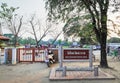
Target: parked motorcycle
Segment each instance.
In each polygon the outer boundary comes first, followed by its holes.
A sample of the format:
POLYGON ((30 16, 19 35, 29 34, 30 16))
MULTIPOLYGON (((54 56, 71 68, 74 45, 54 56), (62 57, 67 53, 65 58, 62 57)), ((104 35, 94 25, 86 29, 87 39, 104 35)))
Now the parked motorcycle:
POLYGON ((55 63, 54 55, 52 51, 50 49, 48 52, 48 56, 47 54, 46 59, 45 61, 48 67, 50 67, 51 64, 55 63))

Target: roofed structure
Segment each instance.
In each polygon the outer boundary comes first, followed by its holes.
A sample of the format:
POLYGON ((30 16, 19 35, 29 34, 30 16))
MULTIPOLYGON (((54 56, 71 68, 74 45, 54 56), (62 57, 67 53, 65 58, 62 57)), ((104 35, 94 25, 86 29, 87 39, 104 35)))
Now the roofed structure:
POLYGON ((2 36, 0 33, 0 40, 8 41, 10 39, 8 37, 2 36))

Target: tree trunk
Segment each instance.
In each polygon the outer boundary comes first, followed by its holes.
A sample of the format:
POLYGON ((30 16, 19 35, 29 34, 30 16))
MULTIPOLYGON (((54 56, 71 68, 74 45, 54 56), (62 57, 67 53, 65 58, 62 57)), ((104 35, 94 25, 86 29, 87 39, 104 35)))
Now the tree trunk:
POLYGON ((16 49, 17 40, 17 36, 15 34, 14 36, 14 46, 16 49))
POLYGON ((105 34, 102 34, 101 43, 101 55, 100 66, 103 67, 107 68, 108 66, 107 60, 106 47, 106 41, 105 34))
POLYGON ((107 11, 103 10, 101 12, 101 33, 100 37, 101 51, 101 57, 100 66, 103 67, 107 68, 108 67, 107 58, 106 47, 107 33, 107 11))

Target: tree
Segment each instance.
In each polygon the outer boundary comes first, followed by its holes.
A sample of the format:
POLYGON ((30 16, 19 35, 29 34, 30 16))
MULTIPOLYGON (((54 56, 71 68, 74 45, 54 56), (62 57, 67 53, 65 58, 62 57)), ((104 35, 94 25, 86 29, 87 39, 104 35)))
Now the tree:
POLYGON ((51 29, 51 25, 47 25, 47 23, 45 28, 43 27, 41 27, 40 21, 35 19, 35 13, 31 18, 29 22, 32 28, 33 33, 31 32, 29 33, 33 34, 36 42, 36 45, 38 48, 39 44, 43 38, 47 35, 48 35, 48 32, 49 34, 52 30, 51 29), (41 29, 43 29, 44 28, 42 35, 41 33, 41 29), (37 32, 38 32, 38 33, 37 34, 37 32), (39 37, 39 35, 40 35, 40 36, 39 37))
POLYGON ((59 23, 57 22, 50 22, 51 24, 52 29, 51 33, 48 34, 52 37, 53 41, 49 42, 49 44, 54 45, 60 36, 63 32, 61 28, 60 30, 61 26, 62 26, 64 25, 59 25, 59 23))
POLYGON ((34 45, 36 44, 35 40, 33 38, 29 37, 25 38, 19 38, 19 41, 18 42, 23 45, 27 44, 34 45))
POLYGON ((92 23, 90 23, 85 24, 84 22, 83 26, 81 26, 82 24, 81 23, 73 25, 73 22, 72 25, 74 26, 71 26, 71 23, 67 23, 68 26, 65 25, 63 28, 64 34, 69 37, 70 36, 76 37, 80 37, 80 43, 83 44, 93 44, 97 43, 97 41, 94 34, 96 34, 93 32, 93 28, 91 24, 92 23), (82 43, 82 41, 83 41, 83 42, 82 43))
POLYGON ((46 8, 49 12, 48 14, 50 21, 52 17, 54 20, 58 19, 62 20, 66 22, 66 20, 70 20, 68 19, 70 18, 72 14, 77 13, 79 13, 84 10, 88 11, 91 17, 91 21, 93 28, 94 34, 95 32, 96 37, 99 42, 101 46, 101 55, 100 66, 103 67, 108 67, 107 59, 106 48, 107 31, 107 15, 109 4, 109 0, 47 0, 46 3, 46 8))
POLYGON ((120 43, 120 38, 114 37, 113 37, 109 39, 108 42, 109 43, 120 43))
POLYGON ((119 29, 120 25, 119 22, 120 24, 120 16, 118 16, 114 19, 117 21, 111 20, 113 19, 108 19, 109 26, 107 27, 113 27, 109 29, 108 30, 108 35, 112 32, 118 35, 119 37, 120 35, 120 27, 119 29))
POLYGON ((82 13, 78 13, 72 14, 72 15, 69 19, 68 21, 67 19, 67 21, 63 28, 64 34, 64 35, 68 37, 72 36, 73 37, 78 37, 76 38, 80 37, 80 43, 83 44, 93 44, 97 43, 93 30, 92 24, 90 18, 90 14, 88 12, 84 11, 86 13, 80 14, 82 13), (87 41, 88 40, 90 41, 87 41))
POLYGON ((58 32, 57 35, 55 37, 53 42, 51 43, 54 44, 55 42, 61 34, 62 32, 62 30, 59 34, 58 32))
POLYGON ((8 29, 14 36, 14 47, 16 47, 18 35, 21 29, 23 23, 22 18, 23 20, 23 16, 19 17, 18 16, 15 12, 19 7, 16 8, 12 7, 7 7, 9 6, 5 3, 2 3, 1 8, 2 10, 0 12, 0 17, 3 21, 8 29))

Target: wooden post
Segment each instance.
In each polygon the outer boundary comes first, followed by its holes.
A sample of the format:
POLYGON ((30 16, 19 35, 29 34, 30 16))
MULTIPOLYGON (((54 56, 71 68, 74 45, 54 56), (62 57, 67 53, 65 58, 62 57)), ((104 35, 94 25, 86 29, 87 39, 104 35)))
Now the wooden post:
POLYGON ((17 56, 18 62, 20 62, 20 58, 21 52, 20 54, 21 49, 19 47, 17 50, 17 56))
POLYGON ((36 61, 35 60, 35 50, 37 49, 31 49, 32 51, 32 62, 36 61))

